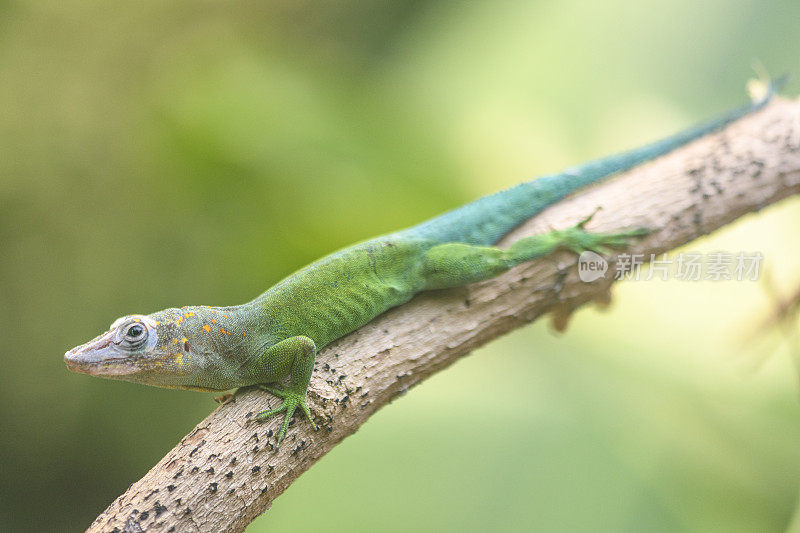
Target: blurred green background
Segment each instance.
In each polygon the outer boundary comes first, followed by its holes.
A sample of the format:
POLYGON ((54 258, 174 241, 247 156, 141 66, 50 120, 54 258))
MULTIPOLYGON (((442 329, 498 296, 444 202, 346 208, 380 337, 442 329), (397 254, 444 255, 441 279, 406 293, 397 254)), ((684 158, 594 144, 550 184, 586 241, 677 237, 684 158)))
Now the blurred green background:
MULTIPOLYGON (((104 330, 117 316, 191 304, 225 305, 245 302, 296 268, 343 245, 408 225, 518 181, 657 138, 745 101, 744 84, 757 60, 773 75, 788 71, 800 77, 800 4, 795 0, 638 1, 398 0, 97 2, 0 0, 0 422, 0 531, 80 531, 215 406, 208 394, 163 390, 69 374, 61 354, 104 330)), ((544 320, 491 343, 383 410, 296 482, 249 531, 551 531, 781 531, 791 519, 800 483, 800 406, 790 344, 777 333, 747 345, 743 335, 770 310, 764 282, 650 282, 620 284, 611 311, 581 310, 565 335, 553 336, 544 320)), ((761 251, 776 286, 788 293, 798 280, 800 204, 795 198, 689 246, 691 250, 761 251)))

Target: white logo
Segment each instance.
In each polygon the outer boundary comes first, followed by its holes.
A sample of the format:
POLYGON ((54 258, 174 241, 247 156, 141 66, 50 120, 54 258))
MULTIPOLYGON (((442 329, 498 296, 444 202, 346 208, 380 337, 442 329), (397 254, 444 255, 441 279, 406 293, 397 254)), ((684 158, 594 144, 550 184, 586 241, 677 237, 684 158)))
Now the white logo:
POLYGON ((605 274, 608 269, 608 262, 604 257, 594 252, 588 250, 581 253, 578 260, 578 274, 581 281, 586 282, 592 282, 601 278, 605 278, 605 274))

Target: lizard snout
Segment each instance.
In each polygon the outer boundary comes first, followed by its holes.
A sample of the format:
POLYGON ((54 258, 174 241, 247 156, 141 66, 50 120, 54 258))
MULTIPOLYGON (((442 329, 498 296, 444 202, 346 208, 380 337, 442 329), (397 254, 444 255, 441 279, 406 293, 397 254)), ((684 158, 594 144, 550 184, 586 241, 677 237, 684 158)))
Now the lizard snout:
POLYGON ((109 366, 118 361, 123 361, 129 359, 122 354, 114 353, 113 332, 110 331, 85 344, 79 346, 67 351, 64 355, 64 360, 69 370, 80 373, 91 374, 105 373, 100 370, 105 367, 107 372, 109 366))

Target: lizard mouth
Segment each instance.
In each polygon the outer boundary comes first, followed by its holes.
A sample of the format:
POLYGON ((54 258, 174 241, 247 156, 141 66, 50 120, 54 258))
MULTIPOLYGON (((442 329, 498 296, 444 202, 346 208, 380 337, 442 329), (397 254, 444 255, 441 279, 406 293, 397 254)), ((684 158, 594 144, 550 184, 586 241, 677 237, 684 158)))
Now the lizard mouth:
POLYGON ((94 354, 90 353, 82 353, 77 348, 65 353, 64 357, 67 368, 73 372, 91 375, 99 375, 114 376, 129 375, 137 372, 137 368, 132 363, 131 359, 127 357, 98 357, 94 354))
POLYGON ((77 347, 65 353, 64 359, 68 369, 75 372, 92 375, 111 376, 121 376, 136 373, 137 369, 130 356, 117 352, 111 331, 86 344, 77 347))

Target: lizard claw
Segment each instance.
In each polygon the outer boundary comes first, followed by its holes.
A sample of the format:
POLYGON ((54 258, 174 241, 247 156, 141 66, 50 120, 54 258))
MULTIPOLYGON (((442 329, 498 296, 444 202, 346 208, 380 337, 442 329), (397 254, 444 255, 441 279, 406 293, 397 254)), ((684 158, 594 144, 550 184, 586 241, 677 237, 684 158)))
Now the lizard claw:
POLYGON ((590 222, 597 213, 602 210, 602 206, 597 206, 594 211, 587 216, 582 220, 576 224, 576 227, 580 229, 584 229, 586 225, 590 222))
POLYGON ((258 422, 263 422, 275 415, 284 412, 286 413, 282 424, 276 438, 276 451, 279 450, 281 443, 285 437, 289 426, 289 422, 298 406, 303 412, 315 431, 319 428, 315 423, 311 412, 306 402, 305 393, 300 394, 289 390, 259 385, 260 388, 277 396, 283 398, 283 402, 279 407, 263 411, 257 414, 254 419, 258 422))
POLYGON ((234 398, 234 394, 232 393, 228 393, 221 395, 213 398, 215 402, 219 403, 222 405, 232 402, 234 398))

